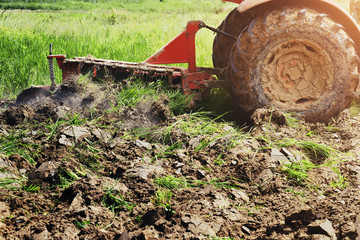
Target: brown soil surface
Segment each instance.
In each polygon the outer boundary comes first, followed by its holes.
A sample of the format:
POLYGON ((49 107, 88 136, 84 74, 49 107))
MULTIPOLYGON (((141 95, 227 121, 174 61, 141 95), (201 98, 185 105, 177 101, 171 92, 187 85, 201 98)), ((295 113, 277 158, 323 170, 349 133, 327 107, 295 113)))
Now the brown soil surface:
POLYGON ((360 229, 360 120, 345 112, 328 125, 299 122, 287 125, 285 116, 280 112, 263 109, 258 110, 252 117, 253 125, 242 133, 230 124, 223 124, 221 133, 197 136, 190 135, 176 124, 180 120, 189 122, 189 115, 171 116, 167 99, 140 103, 134 108, 126 107, 116 112, 87 108, 96 96, 85 95, 73 106, 64 100, 60 105, 48 99, 39 104, 13 106, 8 102, 1 102, 0 121, 0 169, 6 167, 7 172, 0 172, 0 179, 28 179, 12 184, 12 189, 0 188, 0 239, 202 239, 359 239, 360 229), (305 169, 302 163, 307 158, 315 167, 307 170, 307 177, 291 177, 289 169, 297 164, 305 169), (306 146, 309 141, 332 147, 331 156, 317 152, 306 146), (287 139, 300 141, 304 144, 278 144, 287 139), (207 139, 214 139, 207 145, 200 147, 207 139), (170 148, 175 142, 182 143, 175 149, 170 148), (146 128, 147 132, 139 133, 138 128, 146 128), (87 106, 80 106, 86 97, 87 106), (30 190, 36 185, 40 188, 30 190))

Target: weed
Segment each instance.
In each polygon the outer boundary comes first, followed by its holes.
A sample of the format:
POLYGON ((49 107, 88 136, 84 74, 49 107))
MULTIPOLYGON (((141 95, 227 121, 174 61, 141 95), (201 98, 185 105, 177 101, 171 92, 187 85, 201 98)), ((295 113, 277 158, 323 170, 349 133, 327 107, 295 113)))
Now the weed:
POLYGON ((348 187, 348 183, 347 178, 344 177, 341 173, 339 169, 335 166, 331 167, 334 172, 338 175, 338 180, 336 181, 331 182, 330 185, 331 186, 335 188, 338 188, 343 190, 344 189, 348 187))
POLYGON ((80 170, 76 168, 75 167, 76 173, 76 175, 80 177, 86 177, 87 175, 82 166, 80 166, 80 170))
POLYGON ((300 141, 295 139, 292 139, 283 141, 277 143, 279 147, 297 146, 302 149, 306 150, 310 157, 314 157, 315 159, 328 158, 330 157, 332 152, 336 152, 334 151, 336 150, 324 144, 320 144, 315 142, 309 141, 300 141))
POLYGON ((308 176, 307 172, 315 167, 315 166, 311 161, 307 159, 303 159, 298 162, 294 162, 289 164, 285 164, 282 166, 282 170, 285 171, 290 179, 294 179, 297 183, 302 184, 304 183, 308 176))
POLYGON ((171 145, 175 145, 176 144, 177 146, 181 146, 182 144, 182 142, 178 141, 174 141, 172 135, 172 130, 175 129, 176 125, 178 125, 179 122, 178 121, 174 123, 167 127, 163 132, 163 143, 171 145))
POLYGON ((202 136, 210 136, 208 137, 204 137, 197 147, 196 146, 195 151, 200 151, 216 143, 226 135, 230 137, 226 140, 228 144, 221 147, 225 150, 236 144, 234 144, 242 135, 234 128, 223 122, 216 122, 223 116, 221 115, 211 119, 209 112, 195 112, 193 113, 187 114, 177 119, 177 121, 173 123, 164 130, 163 139, 164 144, 175 145, 180 146, 184 144, 181 140, 178 140, 177 134, 174 135, 174 131, 176 133, 180 133, 190 138, 198 138, 202 136), (176 139, 172 138, 176 135, 176 139))
POLYGON ((331 186, 335 188, 341 189, 342 190, 348 187, 348 185, 347 178, 343 177, 341 174, 337 176, 339 177, 338 181, 331 182, 330 185, 331 186))
POLYGON ((222 158, 222 154, 219 154, 219 155, 214 161, 215 164, 220 166, 224 164, 225 162, 222 158))
POLYGON ((331 152, 335 151, 335 150, 328 146, 324 144, 320 144, 309 141, 300 141, 299 144, 303 149, 307 150, 309 154, 314 155, 316 159, 321 158, 326 158, 330 157, 331 152))
POLYGON ((166 94, 169 98, 169 105, 172 112, 175 116, 187 113, 191 112, 190 111, 189 104, 193 97, 184 95, 180 90, 175 90, 166 88, 165 90, 166 94))
MULTIPOLYGON (((31 185, 27 185, 26 183, 27 179, 26 178, 12 177, 6 177, 4 178, 0 178, 0 188, 9 189, 14 191, 21 190, 21 189, 27 192, 39 192, 40 187, 32 184, 31 185)), ((0 168, 0 173, 7 173, 10 172, 5 169, 7 168, 0 168)))
POLYGON ((91 224, 91 223, 90 219, 89 221, 75 221, 77 220, 73 221, 74 224, 77 228, 82 229, 86 227, 91 224))
POLYGON ((350 114, 352 117, 356 117, 360 115, 360 107, 359 100, 355 100, 357 101, 353 101, 350 108, 350 114))
POLYGON ((211 144, 215 142, 223 136, 226 134, 224 132, 224 134, 212 136, 213 137, 209 138, 208 137, 201 141, 199 145, 195 148, 195 151, 200 151, 211 145, 211 144))
POLYGON ((313 137, 318 134, 318 131, 314 130, 307 132, 305 135, 309 137, 313 137))
POLYGON ((218 179, 213 179, 208 182, 209 183, 205 182, 206 186, 207 184, 211 184, 218 188, 236 189, 240 189, 240 185, 236 183, 228 181, 218 181, 222 179, 220 178, 216 178, 218 179))
POLYGON ((231 237, 208 237, 208 239, 213 240, 235 240, 235 238, 231 237))
POLYGON ((155 206, 161 206, 165 208, 165 211, 168 211, 173 212, 171 205, 172 191, 166 189, 164 190, 158 190, 155 195, 155 197, 151 200, 155 206))
POLYGON ((287 188, 283 190, 286 192, 289 192, 294 194, 302 196, 306 196, 306 194, 302 192, 298 192, 291 188, 287 188))
POLYGON ((285 113, 284 116, 285 114, 286 121, 286 125, 287 125, 292 128, 296 128, 298 125, 299 120, 296 117, 295 119, 291 113, 285 113))
POLYGON ((7 178, 0 178, 0 188, 8 189, 13 190, 18 190, 19 188, 18 184, 21 184, 22 181, 18 179, 14 178, 10 178, 6 177, 7 178))
POLYGON ((58 118, 55 123, 47 125, 45 125, 45 128, 48 129, 49 133, 45 135, 47 135, 47 140, 48 140, 54 137, 58 132, 59 127, 60 127, 63 122, 63 120, 58 118))
POLYGON ((40 149, 39 145, 34 143, 30 142, 27 141, 28 137, 27 133, 29 132, 25 129, 26 130, 21 130, 15 129, 7 136, 0 136, 0 153, 5 154, 3 155, 9 156, 13 154, 18 154, 27 160, 30 164, 34 165, 36 163, 35 159, 41 150, 40 149))
MULTIPOLYGON (((0 188, 12 190, 14 191, 19 190, 25 180, 23 179, 11 177, 6 177, 4 178, 0 178, 0 188)), ((0 193, 0 194, 5 195, 11 197, 19 197, 14 195, 1 192, 0 193)), ((0 173, 6 173, 8 172, 5 167, 1 168, 0 169, 0 173)))
POLYGON ((32 184, 28 186, 27 185, 23 185, 23 190, 27 192, 39 192, 40 187, 32 184))
POLYGON ((334 133, 339 132, 342 130, 338 127, 336 127, 329 125, 327 126, 325 126, 326 131, 334 133))
POLYGON ((160 177, 155 179, 154 182, 159 185, 163 187, 168 189, 185 188, 188 186, 188 183, 185 178, 178 178, 171 176, 167 176, 165 177, 160 177))
POLYGON ((76 113, 72 114, 74 115, 68 115, 67 118, 69 122, 69 125, 75 125, 77 126, 82 125, 87 122, 87 119, 85 119, 81 118, 80 114, 76 113))
POLYGON ((90 169, 94 170, 98 170, 104 166, 100 163, 103 159, 103 151, 95 147, 95 143, 94 143, 89 140, 85 138, 84 137, 84 141, 80 143, 80 144, 76 150, 77 154, 77 156, 80 160, 80 162, 90 169))
POLYGON ((145 100, 145 99, 150 97, 156 98, 157 96, 157 88, 160 83, 159 81, 157 82, 146 83, 140 80, 136 80, 138 81, 130 82, 124 86, 117 96, 117 101, 118 105, 117 107, 121 108, 125 106, 134 107, 140 102, 145 100))
POLYGON ((135 205, 134 203, 128 202, 119 194, 116 196, 112 193, 113 191, 113 189, 111 188, 106 191, 102 201, 103 205, 110 209, 112 211, 116 213, 120 211, 124 208, 128 211, 131 211, 135 205))
POLYGON ((76 174, 73 171, 62 168, 61 168, 59 172, 60 186, 60 187, 65 188, 67 188, 73 182, 81 178, 76 174))

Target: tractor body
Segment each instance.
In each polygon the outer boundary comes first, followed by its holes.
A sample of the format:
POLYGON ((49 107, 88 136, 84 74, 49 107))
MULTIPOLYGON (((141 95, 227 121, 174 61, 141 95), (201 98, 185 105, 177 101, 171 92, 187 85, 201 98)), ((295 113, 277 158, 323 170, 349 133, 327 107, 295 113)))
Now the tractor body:
MULTIPOLYGON (((300 117, 310 122, 327 121, 349 106, 355 97, 359 83, 360 30, 354 19, 346 11, 330 0, 226 0, 240 4, 226 18, 217 29, 208 26, 202 21, 189 21, 186 29, 158 51, 141 63, 136 63, 90 58, 81 58, 66 59, 65 55, 48 55, 49 63, 55 58, 62 73, 63 83, 80 74, 90 74, 94 78, 111 78, 117 80, 125 79, 134 76, 150 81, 161 78, 167 81, 171 87, 179 88, 186 94, 192 94, 195 101, 211 88, 218 87, 226 87, 232 95, 236 104, 244 111, 250 113, 261 107, 274 106, 286 112, 294 112, 300 117), (203 68, 196 65, 195 42, 195 35, 202 27, 216 32, 213 48, 213 58, 214 68, 203 68), (187 63, 188 67, 174 67, 159 64, 187 63)), ((32 92, 36 95, 37 90, 19 94, 17 103, 24 103, 32 92)), ((39 87, 44 90, 55 87, 51 86, 39 87)), ((49 74, 53 80, 53 73, 49 74)))

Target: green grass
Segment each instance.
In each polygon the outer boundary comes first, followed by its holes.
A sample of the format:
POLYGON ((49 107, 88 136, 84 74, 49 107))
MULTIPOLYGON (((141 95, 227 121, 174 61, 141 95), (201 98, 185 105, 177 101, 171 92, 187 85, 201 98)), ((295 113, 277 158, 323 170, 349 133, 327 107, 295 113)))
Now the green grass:
POLYGON ((283 140, 278 143, 278 146, 281 147, 297 146, 301 149, 306 151, 309 156, 315 160, 322 159, 326 159, 330 157, 332 153, 336 152, 336 150, 327 145, 319 143, 312 141, 306 141, 294 139, 289 139, 291 140, 283 140))
POLYGON ((92 221, 76 221, 76 220, 73 222, 75 226, 79 229, 81 229, 85 228, 92 223, 90 222, 92 221))
POLYGON ((119 194, 114 193, 113 188, 108 188, 110 189, 105 190, 105 194, 102 201, 103 205, 108 208, 112 211, 116 213, 117 213, 122 210, 126 209, 127 211, 131 211, 135 206, 135 204, 131 202, 126 201, 123 197, 119 194))
POLYGON ((308 171, 309 171, 315 167, 315 165, 308 159, 304 159, 300 161, 288 164, 284 164, 282 167, 282 170, 287 173, 288 177, 288 178, 293 179, 298 183, 301 184, 305 184, 306 181, 308 177, 308 171))
MULTIPOLYGON (((176 119, 177 120, 165 127, 143 128, 135 129, 129 134, 125 135, 124 138, 145 139, 151 142, 160 142, 169 146, 166 152, 171 152, 172 150, 180 148, 186 144, 186 137, 193 138, 199 138, 199 145, 193 150, 198 151, 203 150, 223 140, 221 145, 218 143, 218 147, 222 148, 222 152, 237 145, 239 139, 245 138, 246 134, 240 131, 243 129, 234 126, 230 123, 225 122, 220 120, 223 115, 215 116, 210 112, 197 111, 199 112, 192 112, 182 115, 176 119), (179 139, 178 134, 182 134, 184 137, 179 139), (226 136, 226 140, 222 139, 226 136)), ((184 107, 176 108, 171 108, 171 102, 175 102, 176 106, 180 106, 181 103, 186 106, 186 99, 181 98, 172 100, 170 99, 170 107, 173 113, 182 113, 189 109, 184 107)))
MULTIPOLYGON (((41 187, 32 184, 28 185, 27 182, 27 178, 23 177, 3 177, 5 178, 0 178, 0 189, 8 189, 14 191, 18 191, 22 190, 26 192, 39 192, 40 188, 41 187)), ((5 168, 0 168, 0 174, 9 173, 9 171, 5 168)), ((1 192, 0 192, 0 194, 5 194, 1 192)))
POLYGON ((16 129, 9 133, 11 134, 6 136, 0 135, 0 155, 10 156, 10 155, 14 154, 18 154, 22 157, 26 159, 31 165, 35 165, 36 161, 36 157, 37 158, 40 151, 41 150, 39 145, 35 143, 28 142, 26 139, 30 136, 28 130, 24 129, 16 129))
MULTIPOLYGON (((164 143, 172 145, 176 144, 181 145, 172 135, 173 131, 181 131, 191 138, 206 136, 199 144, 199 146, 194 150, 198 151, 202 150, 218 140, 227 134, 231 135, 231 140, 234 140, 240 137, 239 131, 234 128, 230 127, 229 123, 222 122, 217 120, 221 119, 222 115, 215 117, 209 112, 198 112, 194 112, 177 119, 177 121, 171 125, 167 127, 166 131, 163 131, 164 137, 164 143)), ((225 150, 228 146, 224 146, 225 150)), ((231 142, 229 139, 229 143, 231 142)))
POLYGON ((235 238, 231 237, 208 237, 208 239, 213 240, 235 240, 235 238))
MULTIPOLYGON (((14 190, 19 190, 21 185, 23 184, 23 181, 21 179, 10 177, 3 177, 5 178, 0 178, 0 188, 14 190)), ((0 173, 6 173, 9 172, 5 169, 7 168, 0 168, 0 173)), ((1 195, 1 191, 0 193, 1 195)))
POLYGON ((59 172, 60 186, 60 187, 64 188, 64 189, 68 187, 75 181, 81 178, 80 176, 79 176, 71 170, 65 169, 66 168, 61 168, 59 172))
MULTIPOLYGON (((201 19, 213 26, 218 26, 229 11, 235 4, 204 0, 198 1, 193 0, 183 1, 168 0, 163 3, 156 1, 145 0, 126 3, 119 1, 94 4, 85 2, 75 1, 57 2, 68 9, 61 11, 45 11, 35 12, 3 11, 0 15, 0 97, 12 97, 31 85, 48 84, 48 69, 46 57, 48 53, 48 44, 53 43, 53 54, 65 54, 69 57, 91 55, 99 58, 140 62, 144 60, 178 34, 185 28, 187 21, 195 19, 201 19)), ((197 55, 198 65, 205 66, 212 66, 211 59, 213 35, 210 31, 202 30, 198 33, 197 48, 197 55)), ((56 70, 56 81, 60 82, 61 70, 56 70)))
POLYGON ((155 206, 159 206, 164 207, 165 211, 173 211, 171 207, 171 200, 173 195, 172 191, 167 189, 162 189, 164 190, 159 189, 155 194, 155 195, 151 200, 151 201, 155 206))
POLYGON ((39 192, 40 188, 41 187, 31 184, 29 186, 25 185, 23 186, 23 190, 27 192, 39 192))

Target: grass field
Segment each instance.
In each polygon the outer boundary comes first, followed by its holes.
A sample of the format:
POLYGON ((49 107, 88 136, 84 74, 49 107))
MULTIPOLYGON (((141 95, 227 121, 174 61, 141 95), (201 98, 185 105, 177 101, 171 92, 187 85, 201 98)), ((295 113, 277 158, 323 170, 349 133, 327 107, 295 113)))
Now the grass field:
MULTIPOLYGON (((237 5, 233 3, 225 3, 218 0, 166 0, 162 2, 155 0, 100 1, 95 2, 71 1, 20 1, 0 1, 0 8, 4 9, 0 12, 0 98, 12 98, 24 89, 31 85, 48 84, 48 69, 46 57, 48 50, 49 43, 53 43, 54 54, 65 54, 69 57, 90 55, 100 58, 138 62, 144 60, 168 41, 181 32, 189 20, 201 19, 211 26, 217 27, 229 12, 237 5), (36 11, 24 10, 9 10, 9 8, 28 9, 41 9, 36 11)), ((212 63, 211 59, 212 49, 213 33, 207 30, 201 30, 197 36, 197 57, 198 65, 211 67, 212 63)), ((56 81, 61 82, 60 70, 56 70, 56 81)), ((342 6, 347 7, 348 1, 338 1, 342 6)))

